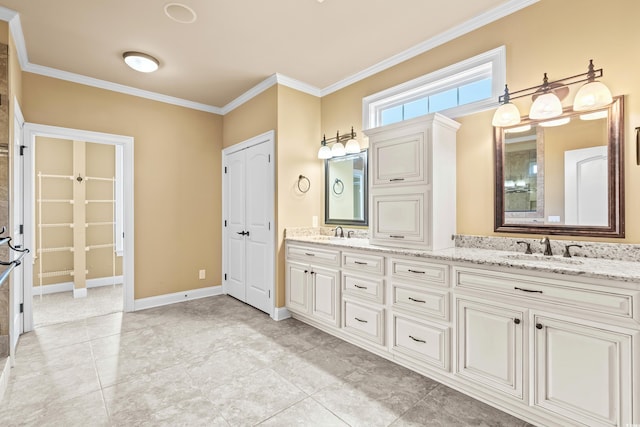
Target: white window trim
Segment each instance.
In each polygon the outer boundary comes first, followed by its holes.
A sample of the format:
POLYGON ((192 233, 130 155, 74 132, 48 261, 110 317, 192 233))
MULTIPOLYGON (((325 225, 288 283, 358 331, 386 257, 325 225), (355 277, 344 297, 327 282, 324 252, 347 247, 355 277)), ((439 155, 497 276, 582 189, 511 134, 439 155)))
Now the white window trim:
POLYGON ((453 118, 462 116, 497 107, 498 97, 503 93, 506 80, 506 49, 504 45, 494 49, 409 81, 363 98, 363 129, 368 129, 380 126, 381 114, 382 110, 398 105, 407 103, 431 93, 435 93, 465 84, 465 80, 475 81, 479 76, 484 75, 492 78, 492 94, 490 98, 444 110, 439 112, 453 118))

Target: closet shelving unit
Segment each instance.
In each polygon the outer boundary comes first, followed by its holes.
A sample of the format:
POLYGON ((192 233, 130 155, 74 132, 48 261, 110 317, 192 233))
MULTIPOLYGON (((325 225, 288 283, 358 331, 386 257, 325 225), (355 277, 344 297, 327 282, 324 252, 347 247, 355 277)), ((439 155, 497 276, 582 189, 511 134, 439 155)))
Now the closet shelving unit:
MULTIPOLYGON (((73 252, 77 249, 72 246, 45 247, 43 237, 43 230, 55 228, 68 228, 72 230, 78 225, 74 222, 66 223, 43 223, 42 209, 45 204, 68 204, 72 205, 76 202, 72 199, 55 199, 43 197, 43 180, 68 180, 72 183, 77 180, 80 182, 84 181, 111 182, 111 199, 101 199, 85 200, 83 204, 88 205, 94 203, 107 204, 111 204, 111 221, 99 222, 85 222, 84 228, 95 227, 112 226, 111 242, 102 244, 88 245, 83 248, 85 252, 101 249, 112 248, 111 266, 112 268, 113 286, 116 286, 115 273, 116 269, 115 244, 115 177, 109 178, 95 177, 87 176, 83 178, 67 175, 44 174, 38 171, 38 193, 39 197, 37 200, 39 224, 38 225, 38 245, 36 254, 38 261, 38 280, 40 293, 40 298, 42 298, 43 292, 43 279, 54 277, 68 276, 73 278, 75 274, 74 269, 68 270, 44 271, 43 259, 45 254, 49 253, 64 252, 73 252)), ((89 270, 85 270, 85 275, 89 273, 89 270)))

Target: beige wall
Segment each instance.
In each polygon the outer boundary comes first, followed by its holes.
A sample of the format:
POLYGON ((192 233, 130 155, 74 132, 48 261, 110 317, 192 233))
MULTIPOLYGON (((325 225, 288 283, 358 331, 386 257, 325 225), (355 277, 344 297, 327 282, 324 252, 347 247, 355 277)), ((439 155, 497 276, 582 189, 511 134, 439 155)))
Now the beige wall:
POLYGON ((278 122, 277 101, 277 86, 273 86, 225 115, 223 121, 223 132, 222 136, 223 148, 242 142, 248 139, 271 130, 276 130, 278 122))
POLYGON ((219 225, 221 220, 221 177, 222 117, 215 115, 28 73, 23 73, 23 108, 26 120, 35 123, 117 134, 134 137, 135 245, 135 299, 142 298, 221 284, 221 233, 219 225), (207 269, 207 280, 198 280, 198 269, 207 269))
MULTIPOLYGON (((640 43, 640 33, 637 29, 636 18, 640 12, 640 2, 633 0, 617 0, 606 4, 595 0, 541 0, 540 2, 405 62, 322 98, 322 132, 328 132, 354 125, 356 129, 362 129, 362 98, 366 96, 502 45, 507 48, 507 77, 510 88, 517 90, 541 83, 543 73, 548 71, 550 79, 559 78, 586 72, 589 59, 594 59, 596 66, 604 68, 604 81, 615 95, 625 94, 625 148, 626 212, 627 238, 611 240, 617 242, 640 243, 640 198, 630 196, 640 193, 640 167, 635 165, 635 150, 634 127, 640 123, 640 81, 634 71, 640 65, 635 53, 640 43)), ((462 125, 458 132, 457 155, 457 232, 465 234, 509 236, 493 232, 493 139, 491 121, 493 110, 457 119, 462 125)), ((524 113, 530 104, 530 100, 516 100, 524 113)))

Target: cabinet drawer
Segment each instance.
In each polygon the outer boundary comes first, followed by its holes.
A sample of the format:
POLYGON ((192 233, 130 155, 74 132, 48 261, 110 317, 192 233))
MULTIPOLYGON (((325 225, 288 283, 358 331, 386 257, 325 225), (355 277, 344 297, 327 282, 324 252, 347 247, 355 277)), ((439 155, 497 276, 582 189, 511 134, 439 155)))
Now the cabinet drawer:
POLYGON ((416 287, 404 285, 404 284, 393 283, 393 299, 392 303, 394 308, 402 309, 411 311, 417 314, 426 315, 440 320, 449 321, 449 292, 427 289, 420 289, 416 287))
POLYGON ((343 268, 351 269, 355 271, 373 274, 384 275, 384 262, 385 258, 382 256, 368 255, 364 255, 352 253, 342 253, 342 262, 343 268))
POLYGON ((366 306, 347 300, 343 300, 343 310, 344 316, 343 325, 345 330, 364 338, 382 345, 384 344, 384 309, 366 306))
POLYGON ((402 317, 394 316, 394 329, 393 352, 402 353, 429 364, 444 370, 449 371, 449 327, 437 326, 419 322, 402 317))
POLYGON ((428 174, 425 165, 425 132, 417 132, 384 140, 373 139, 372 144, 373 175, 372 180, 372 186, 391 184, 427 183, 428 174))
POLYGON ((292 245, 288 245, 286 255, 287 259, 303 260, 308 262, 317 263, 321 263, 326 265, 339 266, 340 262, 339 251, 330 250, 311 247, 292 245))
POLYGON ((372 243, 395 246, 419 246, 428 249, 429 243, 426 226, 429 222, 429 210, 427 206, 430 192, 421 187, 406 187, 401 192, 397 191, 392 192, 386 191, 376 192, 372 191, 371 204, 372 213, 376 219, 372 224, 371 239, 372 243))
POLYGON ((342 281, 344 294, 370 300, 382 304, 384 300, 384 280, 382 279, 366 278, 353 275, 348 272, 343 272, 342 281))
POLYGON ((449 287, 448 272, 450 268, 446 265, 434 264, 411 260, 404 260, 396 259, 392 261, 392 277, 415 280, 421 283, 442 286, 449 287))
POLYGON ((608 287, 588 284, 582 284, 559 280, 506 273, 499 273, 483 270, 460 268, 455 268, 455 286, 460 289, 469 289, 499 293, 542 302, 583 309, 598 313, 634 318, 633 299, 639 299, 638 291, 618 289, 614 290, 608 287))

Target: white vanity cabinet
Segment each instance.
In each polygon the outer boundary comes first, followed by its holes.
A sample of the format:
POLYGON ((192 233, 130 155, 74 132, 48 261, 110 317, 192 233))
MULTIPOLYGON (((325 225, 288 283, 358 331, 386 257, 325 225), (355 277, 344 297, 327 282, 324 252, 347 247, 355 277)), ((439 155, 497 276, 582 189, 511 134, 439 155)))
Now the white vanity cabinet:
POLYGON ((370 151, 370 217, 371 243, 390 246, 425 249, 440 249, 454 246, 450 236, 455 233, 456 191, 456 133, 460 124, 439 114, 435 113, 429 115, 364 131, 369 138, 370 151))
POLYGON ((314 320, 337 328, 340 321, 340 286, 339 251, 319 249, 312 247, 287 245, 286 280, 286 306, 292 312, 311 317, 314 320))
POLYGON ((456 377, 472 386, 480 386, 525 403, 563 425, 622 426, 637 422, 640 408, 638 385, 633 383, 634 367, 638 370, 640 330, 635 306, 640 301, 637 290, 551 278, 463 267, 454 267, 456 326, 456 377))

